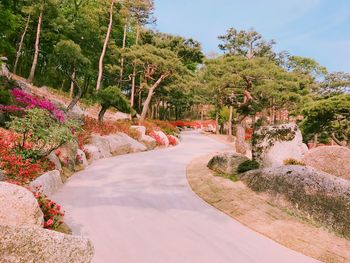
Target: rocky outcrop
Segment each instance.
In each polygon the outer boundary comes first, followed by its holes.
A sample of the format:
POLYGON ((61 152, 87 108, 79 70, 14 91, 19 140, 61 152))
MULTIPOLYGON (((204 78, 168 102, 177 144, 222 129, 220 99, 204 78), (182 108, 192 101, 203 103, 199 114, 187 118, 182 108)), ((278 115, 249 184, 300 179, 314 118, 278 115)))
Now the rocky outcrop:
POLYGON ((56 154, 53 152, 52 152, 46 157, 55 165, 55 169, 61 171, 62 171, 62 166, 60 161, 56 154))
POLYGON ((309 148, 303 143, 301 131, 299 129, 295 124, 284 124, 286 125, 271 126, 263 127, 256 131, 253 138, 254 143, 253 146, 253 153, 254 159, 260 162, 263 167, 277 167, 283 164, 285 160, 290 159, 294 159, 300 161, 309 148))
POLYGON ((130 129, 133 130, 137 131, 139 134, 140 138, 141 138, 146 135, 146 127, 142 126, 131 126, 130 129))
POLYGON ((171 135, 168 136, 169 144, 171 139, 172 140, 175 142, 174 145, 178 145, 180 143, 180 139, 175 136, 171 135))
POLYGON ((87 239, 77 236, 67 235, 57 232, 48 230, 38 227, 24 227, 4 226, 0 225, 0 262, 13 263, 27 262, 44 263, 54 262, 65 263, 88 263, 92 261, 94 250, 91 242, 87 239))
POLYGON ((78 149, 77 152, 76 162, 84 168, 86 168, 88 166, 88 162, 85 154, 84 151, 83 151, 80 149, 78 149))
MULTIPOLYGON (((0 225, 10 225, 14 226, 35 225, 40 226, 44 224, 43 214, 39 207, 38 203, 33 194, 25 188, 16 185, 3 182, 0 182, 0 225)), ((2 234, 0 236, 2 239, 2 234)))
POLYGON ((346 147, 336 146, 325 146, 312 149, 305 154, 302 160, 307 166, 310 166, 323 171, 345 179, 350 180, 350 149, 346 147))
POLYGON ((36 191, 37 190, 42 193, 48 196, 52 195, 53 194, 63 186, 62 177, 61 179, 60 171, 56 170, 52 171, 50 171, 45 173, 31 182, 29 186, 32 191, 36 191))
POLYGON ((209 162, 207 166, 208 166, 208 168, 219 173, 222 173, 230 175, 235 175, 238 173, 237 170, 238 166, 245 161, 249 160, 246 156, 242 155, 236 153, 226 152, 213 157, 209 162))
POLYGON ((67 168, 71 171, 74 172, 75 170, 75 166, 77 150, 79 149, 78 143, 76 141, 72 141, 68 143, 67 143, 59 148, 55 151, 62 165, 67 168))
POLYGON ((267 192, 276 195, 282 196, 299 210, 304 211, 307 215, 342 234, 350 238, 350 181, 329 174, 315 169, 311 167, 299 166, 283 166, 279 167, 260 169, 247 172, 238 177, 247 184, 253 190, 259 192, 267 192))
POLYGON ((145 135, 141 138, 141 142, 146 146, 148 150, 152 150, 156 148, 157 144, 156 140, 150 136, 146 135, 145 135))
POLYGON ((93 135, 91 139, 91 144, 84 146, 84 149, 89 152, 91 159, 96 160, 113 156, 144 151, 146 151, 147 147, 125 134, 119 132, 119 133, 106 136, 93 135))
POLYGON ((158 136, 159 136, 162 141, 163 145, 165 145, 167 148, 169 145, 169 141, 167 136, 164 132, 160 131, 154 131, 154 133, 158 136))
POLYGON ((110 145, 108 141, 104 136, 96 135, 92 135, 91 138, 91 144, 97 147, 99 151, 100 157, 101 158, 107 158, 112 156, 111 152, 110 151, 110 145))

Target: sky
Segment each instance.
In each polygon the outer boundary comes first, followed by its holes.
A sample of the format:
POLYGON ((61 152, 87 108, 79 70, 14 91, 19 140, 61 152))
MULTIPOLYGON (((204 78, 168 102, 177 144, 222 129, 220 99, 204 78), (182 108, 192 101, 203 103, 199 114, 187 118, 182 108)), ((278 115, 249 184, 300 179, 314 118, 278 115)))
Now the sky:
POLYGON ((156 9, 155 14, 158 22, 153 27, 159 31, 193 38, 200 41, 206 54, 213 52, 220 52, 218 48, 219 41, 216 36, 225 34, 226 30, 231 27, 247 30, 253 28, 261 34, 268 40, 272 39, 277 42, 275 49, 279 51, 287 51, 292 55, 303 56, 313 58, 331 71, 345 71, 350 72, 350 0, 227 0, 155 0, 156 9))

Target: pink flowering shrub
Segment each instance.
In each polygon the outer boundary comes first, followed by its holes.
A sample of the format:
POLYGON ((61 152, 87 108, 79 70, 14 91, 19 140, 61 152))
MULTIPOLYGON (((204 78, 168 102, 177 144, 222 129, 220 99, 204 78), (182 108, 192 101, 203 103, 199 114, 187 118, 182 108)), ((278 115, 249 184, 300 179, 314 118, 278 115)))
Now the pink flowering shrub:
POLYGON ((44 228, 55 230, 63 223, 63 219, 64 213, 65 212, 61 211, 61 206, 51 200, 45 195, 39 192, 35 192, 33 193, 38 202, 41 209, 44 215, 44 228))
POLYGON ((165 145, 165 144, 161 137, 158 135, 153 131, 152 130, 149 134, 149 136, 150 136, 155 139, 158 146, 160 146, 165 145))
POLYGON ((167 135, 168 141, 169 139, 169 144, 173 146, 176 146, 177 145, 177 141, 175 137, 171 135, 167 135))
MULTIPOLYGON (((57 120, 61 122, 65 122, 65 116, 64 112, 56 107, 53 103, 48 100, 44 99, 41 99, 35 96, 31 95, 20 89, 16 88, 11 91, 12 96, 14 97, 16 101, 24 105, 27 109, 34 108, 38 108, 43 109, 49 111, 52 116, 57 120)), ((11 107, 8 109, 13 110, 15 109, 12 105, 12 109, 11 107)), ((18 110, 23 110, 23 108, 21 108, 17 107, 18 110)), ((2 106, 6 108, 5 109, 10 106, 2 106)))

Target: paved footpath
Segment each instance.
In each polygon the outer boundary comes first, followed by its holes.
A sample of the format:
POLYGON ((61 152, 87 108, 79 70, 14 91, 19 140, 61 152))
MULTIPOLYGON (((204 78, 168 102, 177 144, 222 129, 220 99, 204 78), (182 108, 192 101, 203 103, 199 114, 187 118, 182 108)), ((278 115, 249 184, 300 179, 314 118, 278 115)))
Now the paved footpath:
POLYGON ((95 246, 95 253, 94 262, 101 263, 246 263, 250 262, 265 263, 309 263, 317 261, 290 250, 263 236, 247 228, 236 221, 207 204, 193 193, 186 179, 186 166, 194 158, 217 151, 225 150, 227 146, 212 139, 195 132, 185 132, 181 145, 176 147, 134 154, 119 156, 101 160, 95 162, 85 170, 75 175, 65 185, 53 198, 57 202, 62 205, 66 213, 66 221, 72 228, 74 234, 80 234, 90 238, 95 246))

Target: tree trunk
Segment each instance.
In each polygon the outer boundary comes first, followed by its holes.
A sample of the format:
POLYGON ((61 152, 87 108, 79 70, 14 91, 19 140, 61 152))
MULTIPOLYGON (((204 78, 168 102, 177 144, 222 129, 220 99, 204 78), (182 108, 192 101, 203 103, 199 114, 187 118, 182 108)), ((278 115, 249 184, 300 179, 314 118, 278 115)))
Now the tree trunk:
POLYGON ((236 139, 235 144, 236 152, 245 155, 247 150, 245 144, 245 129, 240 121, 239 123, 238 121, 236 128, 236 139))
POLYGON ((232 135, 232 127, 233 111, 233 106, 230 106, 229 120, 228 125, 228 141, 231 142, 233 141, 232 138, 233 140, 232 135))
POLYGON ((97 92, 99 89, 100 91, 102 78, 103 72, 103 62, 107 47, 110 36, 111 31, 113 22, 113 9, 115 1, 116 0, 112 0, 111 3, 110 12, 110 16, 109 23, 106 35, 104 42, 102 52, 99 61, 99 69, 96 87, 97 92))
POLYGON ((43 3, 40 9, 40 15, 39 15, 37 28, 35 44, 35 49, 33 61, 29 77, 28 78, 28 82, 33 82, 34 77, 38 59, 39 51, 39 47, 41 30, 43 15, 44 8, 44 4, 43 3))
POLYGON ((217 109, 216 114, 215 122, 216 126, 216 133, 218 136, 220 132, 219 131, 219 113, 217 109))
POLYGON ((333 133, 332 132, 331 137, 337 145, 342 146, 344 146, 342 142, 338 140, 338 137, 337 139, 335 133, 333 133))
POLYGON ((76 74, 75 68, 74 67, 73 72, 71 77, 70 92, 70 98, 73 98, 74 96, 74 81, 72 80, 75 80, 76 74))
POLYGON ((23 44, 25 36, 27 32, 30 20, 31 15, 28 15, 27 21, 25 27, 25 28, 21 36, 21 37, 18 49, 16 55, 15 64, 14 62, 14 67, 13 71, 15 75, 16 74, 18 62, 21 54, 23 44))
MULTIPOLYGON (((134 105, 134 97, 135 91, 136 73, 136 62, 134 60, 133 66, 132 81, 131 94, 130 103, 131 109, 134 105)), ((138 45, 140 34, 140 26, 138 22, 136 29, 136 39, 135 44, 138 45)))
POLYGON ((155 90, 166 77, 166 75, 162 75, 154 84, 149 90, 148 95, 144 103, 140 119, 142 121, 144 121, 146 117, 150 102, 151 102, 152 97, 155 90))
POLYGON ((314 136, 313 145, 312 143, 312 148, 316 148, 318 143, 318 134, 315 134, 314 136))
MULTIPOLYGON (((122 48, 122 52, 125 49, 126 45, 127 30, 128 26, 128 20, 126 19, 124 27, 123 37, 122 48)), ((123 79, 124 69, 124 58, 122 54, 121 59, 121 66, 120 73, 119 86, 121 87, 123 79)))
POLYGON ((105 107, 103 105, 98 115, 98 119, 101 124, 103 121, 104 116, 108 108, 109 107, 105 107))

